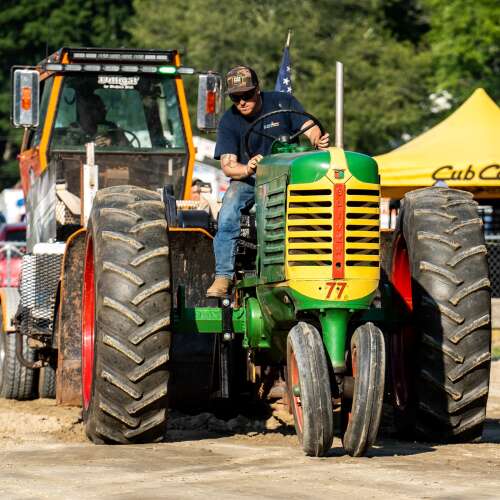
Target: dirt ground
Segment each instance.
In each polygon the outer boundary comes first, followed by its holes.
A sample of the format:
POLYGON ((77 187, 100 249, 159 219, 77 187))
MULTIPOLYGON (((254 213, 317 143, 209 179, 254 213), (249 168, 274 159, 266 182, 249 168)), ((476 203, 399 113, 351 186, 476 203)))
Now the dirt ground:
POLYGON ((131 446, 95 446, 85 440, 79 409, 57 407, 49 400, 26 402, 0 401, 0 498, 114 498, 127 499, 150 498, 219 498, 388 498, 500 498, 500 360, 493 364, 487 422, 482 442, 474 444, 437 446, 382 438, 367 457, 355 459, 345 455, 337 438, 328 457, 319 459, 304 457, 293 434, 287 414, 280 410, 266 421, 252 421, 242 417, 224 423, 208 413, 192 417, 173 414, 167 443, 131 446))

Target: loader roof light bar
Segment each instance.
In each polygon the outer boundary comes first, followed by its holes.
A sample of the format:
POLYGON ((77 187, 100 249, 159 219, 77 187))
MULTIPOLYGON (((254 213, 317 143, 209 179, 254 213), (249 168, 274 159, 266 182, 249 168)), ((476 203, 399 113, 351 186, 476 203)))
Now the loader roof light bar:
POLYGON ((41 66, 43 70, 57 72, 99 72, 116 73, 120 72, 127 73, 145 73, 152 74, 157 73, 169 75, 182 74, 192 75, 196 73, 195 68, 171 66, 136 65, 100 64, 70 64, 48 63, 41 66))
POLYGON ((173 63, 174 54, 170 52, 154 53, 156 52, 131 52, 109 51, 86 51, 77 50, 73 51, 70 51, 70 60, 75 61, 114 61, 139 62, 173 63))

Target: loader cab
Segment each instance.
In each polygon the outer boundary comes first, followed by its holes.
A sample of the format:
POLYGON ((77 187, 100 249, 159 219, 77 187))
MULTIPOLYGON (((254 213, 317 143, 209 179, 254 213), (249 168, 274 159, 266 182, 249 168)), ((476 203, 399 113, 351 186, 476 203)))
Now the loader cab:
MULTIPOLYGON (((133 185, 155 191, 165 189, 178 200, 189 199, 195 155, 188 109, 181 76, 195 74, 195 69, 181 67, 179 53, 174 50, 63 48, 31 68, 12 68, 13 95, 12 122, 16 127, 26 127, 19 161, 22 186, 26 201, 28 226, 28 249, 40 242, 63 239, 84 224, 82 166, 91 163, 98 166, 97 189, 126 185, 133 185), (86 143, 95 145, 87 150, 86 143)), ((198 128, 212 131, 216 126, 222 109, 221 76, 213 73, 199 73, 198 128)))
POLYGON ((49 157, 58 165, 59 175, 63 174, 69 191, 74 192, 80 181, 80 164, 85 155, 85 144, 93 141, 95 145, 96 162, 99 166, 99 188, 129 184, 151 189, 158 189, 167 184, 172 185, 177 198, 183 197, 185 179, 189 163, 188 140, 181 113, 175 78, 168 75, 121 75, 90 73, 82 75, 68 75, 63 78, 49 145, 49 157))
POLYGON ((95 142, 95 161, 99 166, 99 189, 116 185, 131 184, 150 189, 159 189, 166 185, 172 185, 176 198, 180 199, 189 196, 190 180, 194 159, 191 129, 181 75, 180 60, 177 51, 82 49, 62 49, 37 65, 41 79, 40 97, 39 126, 26 131, 21 154, 21 170, 23 187, 26 195, 45 172, 74 196, 80 197, 80 169, 86 158, 85 143, 95 142))

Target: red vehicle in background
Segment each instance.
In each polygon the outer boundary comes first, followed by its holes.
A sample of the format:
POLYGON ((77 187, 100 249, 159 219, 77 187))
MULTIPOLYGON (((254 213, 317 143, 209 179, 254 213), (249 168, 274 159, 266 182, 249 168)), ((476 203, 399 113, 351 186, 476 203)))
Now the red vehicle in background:
POLYGON ((20 278, 22 260, 26 247, 26 224, 22 223, 9 224, 5 223, 0 226, 0 287, 18 287, 20 278))

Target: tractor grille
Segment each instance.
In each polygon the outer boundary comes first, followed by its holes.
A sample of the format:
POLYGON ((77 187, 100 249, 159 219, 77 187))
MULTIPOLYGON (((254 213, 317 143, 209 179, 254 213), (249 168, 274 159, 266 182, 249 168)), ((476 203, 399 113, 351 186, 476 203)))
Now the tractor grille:
POLYGON ((277 265, 284 266, 285 218, 284 214, 285 200, 285 185, 283 184, 271 188, 267 194, 265 209, 265 225, 262 264, 264 268, 277 265))
POLYGON ((291 188, 289 193, 287 217, 288 233, 288 266, 332 266, 332 232, 333 228, 332 189, 295 189, 291 188))
POLYGON ((61 268, 62 254, 31 254, 23 256, 20 292, 20 328, 22 333, 34 337, 38 337, 51 334, 53 329, 54 311, 61 268))
POLYGON ((379 226, 380 213, 379 204, 379 199, 380 193, 378 189, 347 189, 346 203, 345 250, 345 266, 378 267, 380 259, 379 226))
POLYGON ((291 186, 288 199, 287 222, 288 229, 287 256, 289 266, 330 266, 334 277, 337 277, 337 268, 343 277, 344 267, 378 267, 380 258, 379 241, 379 189, 346 189, 344 184, 336 184, 335 192, 331 189, 308 189, 297 186, 291 186), (334 204, 340 203, 340 207, 334 208, 334 204), (335 215, 340 220, 335 220, 335 215))

